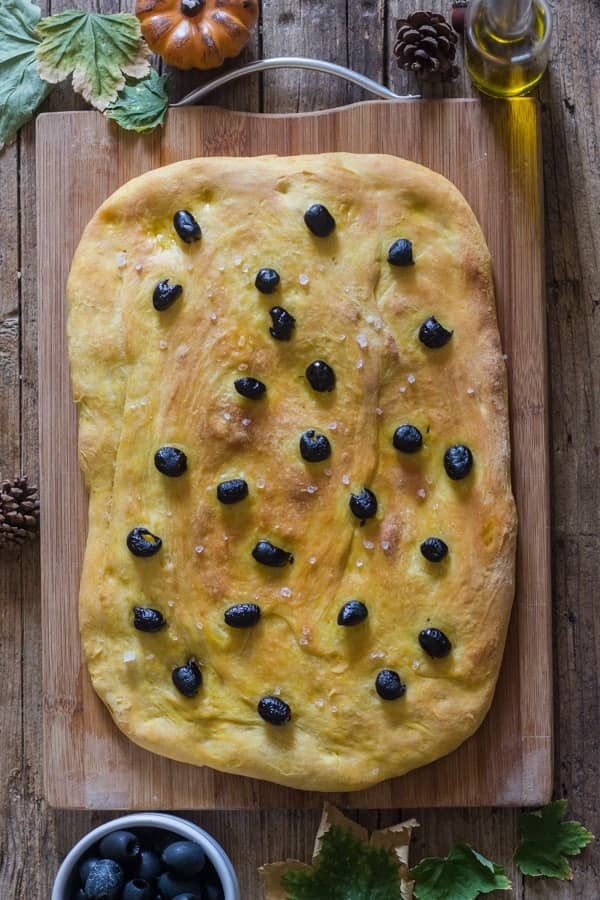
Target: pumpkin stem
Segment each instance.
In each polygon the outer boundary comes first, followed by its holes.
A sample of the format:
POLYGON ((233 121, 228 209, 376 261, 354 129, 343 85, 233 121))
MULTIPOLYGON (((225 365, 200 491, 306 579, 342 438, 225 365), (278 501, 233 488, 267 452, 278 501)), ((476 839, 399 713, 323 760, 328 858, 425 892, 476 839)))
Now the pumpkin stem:
POLYGON ((198 14, 199 11, 204 7, 206 0, 181 0, 181 12, 188 17, 192 17, 198 14))

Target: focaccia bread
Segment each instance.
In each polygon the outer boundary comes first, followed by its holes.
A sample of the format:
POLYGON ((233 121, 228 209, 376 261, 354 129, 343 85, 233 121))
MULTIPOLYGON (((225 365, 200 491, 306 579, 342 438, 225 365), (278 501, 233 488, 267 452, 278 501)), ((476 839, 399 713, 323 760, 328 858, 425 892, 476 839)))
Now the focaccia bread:
POLYGON ((320 156, 200 159, 170 165, 130 181, 105 202, 87 227, 74 259, 68 286, 69 342, 74 397, 79 407, 80 457, 90 494, 89 527, 80 597, 81 630, 92 683, 121 730, 140 746, 171 758, 305 789, 355 790, 423 765, 453 750, 477 729, 490 705, 500 665, 513 594, 516 518, 510 483, 506 377, 498 333, 488 251, 474 215, 454 185, 424 167, 389 156, 326 154, 320 156))

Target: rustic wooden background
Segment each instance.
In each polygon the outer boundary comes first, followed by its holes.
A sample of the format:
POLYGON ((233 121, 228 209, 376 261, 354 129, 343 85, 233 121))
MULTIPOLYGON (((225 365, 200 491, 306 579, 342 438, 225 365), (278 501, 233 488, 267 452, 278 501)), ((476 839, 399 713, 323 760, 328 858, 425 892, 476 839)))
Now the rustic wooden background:
MULTIPOLYGON (((598 591, 600 480, 600 71, 598 0, 570 0, 556 5, 552 66, 539 92, 542 108, 546 205, 547 310, 551 376, 551 452, 552 466, 556 753, 555 797, 568 797, 570 813, 600 835, 599 771, 600 627, 593 610, 598 591)), ((0 899, 7 900, 46 900, 60 859, 77 838, 108 815, 51 810, 42 797, 39 561, 36 545, 15 559, 0 559, 0 753, 0 899)), ((29 124, 0 160, 0 477, 25 472, 36 480, 38 467, 36 361, 37 341, 34 126, 29 124)), ((281 55, 306 55, 338 61, 384 81, 400 92, 418 90, 414 82, 398 71, 391 57, 395 18, 418 7, 405 0, 262 0, 261 27, 243 59, 281 55)), ((570 884, 524 881, 511 870, 510 857, 516 841, 516 811, 490 809, 362 812, 354 816, 369 827, 379 827, 413 813, 422 824, 413 845, 413 857, 447 852, 452 843, 463 838, 508 867, 514 879, 514 898, 597 900, 600 895, 600 840, 575 861, 575 880, 570 884)), ((190 816, 222 840, 239 872, 244 900, 260 900, 256 866, 290 856, 308 860, 318 819, 318 812, 203 812, 190 816)), ((214 100, 226 106, 257 111, 296 111, 343 104, 362 97, 360 92, 333 79, 302 73, 273 73, 228 88, 214 100)), ((42 0, 44 14, 76 5, 109 13, 121 8, 118 0, 42 0)), ((79 108, 83 105, 68 88, 60 86, 45 105, 50 110, 79 108)), ((428 90, 428 96, 469 96, 473 91, 464 76, 454 84, 428 90)), ((198 73, 175 76, 174 93, 177 98, 202 79, 198 73)), ((450 0, 434 0, 426 5, 449 14, 450 0)))

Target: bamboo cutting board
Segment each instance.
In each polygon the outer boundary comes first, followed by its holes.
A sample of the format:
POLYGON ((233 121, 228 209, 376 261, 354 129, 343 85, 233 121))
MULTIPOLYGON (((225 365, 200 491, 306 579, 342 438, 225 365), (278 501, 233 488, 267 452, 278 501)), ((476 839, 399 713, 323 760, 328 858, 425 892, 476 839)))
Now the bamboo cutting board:
POLYGON ((503 103, 472 100, 368 102, 333 111, 287 116, 240 114, 213 108, 171 110, 164 131, 145 138, 123 133, 93 111, 40 115, 37 125, 37 177, 39 280, 41 490, 43 506, 42 566, 45 789, 50 804, 62 807, 129 809, 297 807, 319 806, 324 796, 175 763, 140 749, 119 733, 91 686, 82 656, 77 619, 78 584, 86 533, 87 502, 76 454, 76 413, 70 397, 65 330, 65 284, 72 256, 83 229, 100 203, 123 182, 149 169, 181 159, 205 155, 291 154, 338 150, 391 153, 425 164, 451 179, 465 195, 482 224, 494 261, 499 320, 509 373, 513 451, 513 484, 520 516, 517 593, 504 662, 492 710, 478 733, 452 755, 416 772, 366 791, 328 797, 346 807, 371 807, 540 804, 549 799, 552 785, 551 666, 546 361, 543 279, 543 235, 538 108, 532 98, 503 103))

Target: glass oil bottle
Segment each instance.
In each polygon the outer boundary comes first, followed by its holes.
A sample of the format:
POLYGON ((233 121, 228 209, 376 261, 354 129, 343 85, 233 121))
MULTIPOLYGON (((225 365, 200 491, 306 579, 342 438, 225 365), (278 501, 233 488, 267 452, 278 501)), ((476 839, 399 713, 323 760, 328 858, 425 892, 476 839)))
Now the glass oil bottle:
POLYGON ((471 0, 468 12, 465 33, 466 64, 473 83, 480 91, 493 97, 506 98, 519 96, 528 92, 539 82, 547 66, 552 23, 551 12, 545 0, 471 0))

